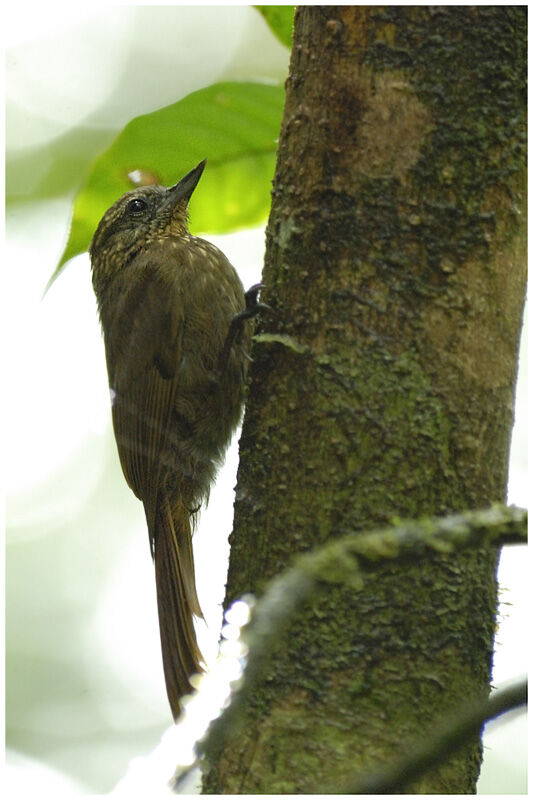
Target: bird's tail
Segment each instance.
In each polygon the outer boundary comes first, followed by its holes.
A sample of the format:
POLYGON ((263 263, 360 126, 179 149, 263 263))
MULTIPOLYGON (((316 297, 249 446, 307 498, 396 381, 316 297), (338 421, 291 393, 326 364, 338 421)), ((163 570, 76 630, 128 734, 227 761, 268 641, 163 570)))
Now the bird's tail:
POLYGON ((174 719, 178 718, 181 711, 181 698, 192 691, 189 678, 195 673, 202 671, 202 656, 197 643, 192 615, 202 616, 196 592, 190 514, 186 507, 180 503, 177 507, 171 509, 167 498, 161 498, 156 511, 154 544, 155 548, 154 556, 159 620, 164 672, 168 697, 174 719))

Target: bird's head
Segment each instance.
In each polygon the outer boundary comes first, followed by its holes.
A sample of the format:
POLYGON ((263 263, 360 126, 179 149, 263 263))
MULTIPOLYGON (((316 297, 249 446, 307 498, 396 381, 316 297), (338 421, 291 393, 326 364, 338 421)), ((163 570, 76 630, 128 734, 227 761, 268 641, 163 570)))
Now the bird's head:
POLYGON ((205 159, 176 184, 170 188, 154 185, 142 187, 128 191, 117 200, 102 217, 89 247, 93 271, 114 271, 153 242, 171 236, 188 236, 188 202, 203 172, 206 163, 205 159))

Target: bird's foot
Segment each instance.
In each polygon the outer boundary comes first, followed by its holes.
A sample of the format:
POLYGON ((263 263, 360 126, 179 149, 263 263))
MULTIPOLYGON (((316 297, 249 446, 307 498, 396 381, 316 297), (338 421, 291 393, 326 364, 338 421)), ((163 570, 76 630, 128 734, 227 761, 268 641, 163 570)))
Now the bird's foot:
POLYGON ((266 287, 264 284, 259 283, 254 285, 245 292, 245 308, 240 312, 234 315, 231 321, 226 339, 221 355, 219 365, 219 374, 223 373, 227 364, 231 350, 233 346, 240 336, 245 322, 264 311, 270 311, 273 309, 268 304, 259 302, 258 297, 260 290, 266 287))

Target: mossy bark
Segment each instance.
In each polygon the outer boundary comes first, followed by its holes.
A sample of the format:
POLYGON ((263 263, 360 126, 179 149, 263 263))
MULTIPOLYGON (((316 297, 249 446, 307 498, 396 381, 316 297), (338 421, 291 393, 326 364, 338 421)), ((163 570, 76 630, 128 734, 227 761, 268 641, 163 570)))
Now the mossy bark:
MULTIPOLYGON (((341 535, 407 517, 480 508, 505 498, 518 343, 525 289, 525 82, 526 14, 525 7, 310 7, 298 8, 268 232, 264 275, 265 299, 275 308, 254 348, 249 401, 243 428, 226 605, 246 592, 261 593, 266 581, 290 563, 292 555, 341 535)), ((461 554, 439 555, 413 566, 384 563, 362 593, 344 585, 325 585, 280 638, 264 680, 247 710, 243 728, 221 752, 210 753, 204 789, 208 793, 311 793, 319 787, 340 785, 355 772, 375 768, 462 699, 488 692, 495 620, 497 555, 490 548, 461 554)), ((416 793, 474 793, 482 754, 477 742, 411 788, 416 793)))

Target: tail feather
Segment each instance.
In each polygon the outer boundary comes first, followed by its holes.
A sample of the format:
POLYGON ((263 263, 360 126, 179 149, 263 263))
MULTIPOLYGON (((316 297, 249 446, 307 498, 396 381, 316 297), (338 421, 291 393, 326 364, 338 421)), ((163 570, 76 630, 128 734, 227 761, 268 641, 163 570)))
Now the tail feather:
POLYGON ((192 615, 202 616, 196 592, 191 529, 189 513, 183 505, 172 511, 165 497, 158 506, 156 515, 155 544, 155 567, 159 620, 164 672, 168 697, 174 719, 181 713, 181 698, 192 691, 190 677, 201 670, 202 656, 197 643, 192 615))

